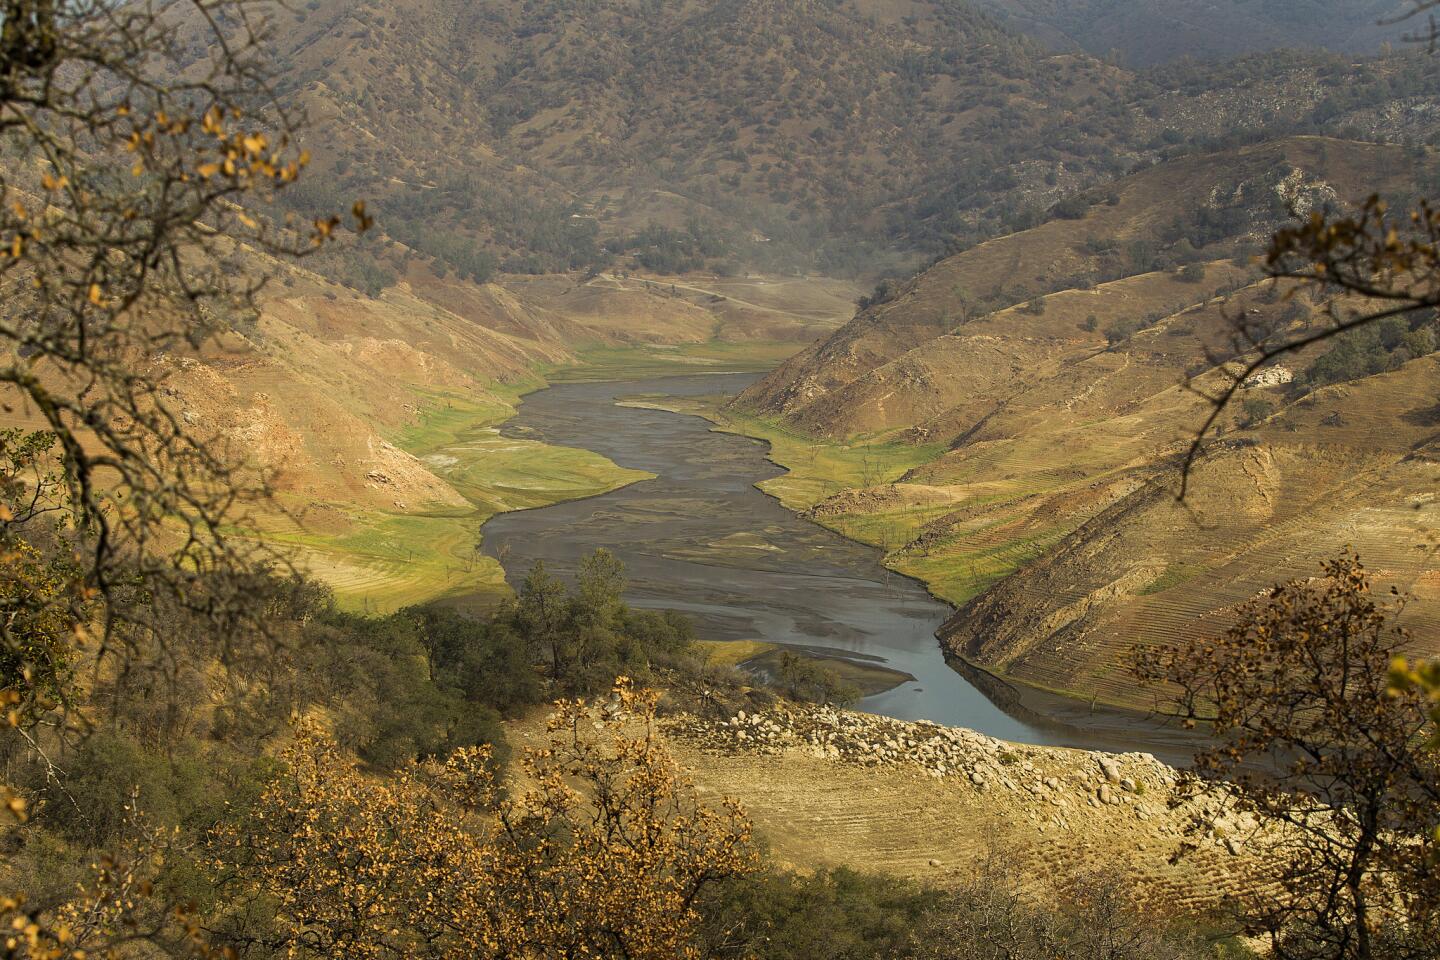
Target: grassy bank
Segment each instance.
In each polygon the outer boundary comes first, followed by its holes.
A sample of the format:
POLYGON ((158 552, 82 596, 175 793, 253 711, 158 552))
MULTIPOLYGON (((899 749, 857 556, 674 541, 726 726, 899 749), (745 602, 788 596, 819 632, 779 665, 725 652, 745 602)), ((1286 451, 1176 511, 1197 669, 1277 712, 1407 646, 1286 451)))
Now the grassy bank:
MULTIPOLYGON (((852 510, 832 508, 812 519, 846 537, 881 549, 889 568, 923 582, 935 596, 958 606, 1020 567, 1069 530, 1061 526, 1030 537, 998 537, 992 542, 976 542, 966 539, 942 539, 922 547, 911 546, 926 525, 959 509, 984 502, 984 496, 929 501, 901 496, 889 501, 882 498, 857 502, 852 510)), ((903 444, 884 437, 856 437, 839 443, 794 432, 771 420, 724 409, 721 397, 640 399, 637 404, 705 417, 719 430, 766 441, 770 446, 770 459, 788 472, 756 485, 791 510, 804 511, 845 492, 894 483, 914 469, 929 463, 944 454, 944 444, 903 444)), ((993 499, 1021 498, 1025 491, 997 495, 993 499)))
MULTIPOLYGON (((721 431, 766 441, 770 446, 770 459, 788 473, 756 485, 791 510, 803 511, 843 491, 893 482, 916 467, 934 460, 945 448, 940 444, 912 445, 879 438, 857 437, 843 443, 830 442, 791 431, 770 420, 726 410, 721 397, 665 398, 631 400, 631 404, 704 417, 721 431)), ((857 527, 852 538, 874 544, 863 528, 857 527)))
POLYGON ((466 507, 360 510, 345 504, 327 505, 324 512, 296 499, 284 505, 305 516, 299 524, 276 518, 263 533, 268 540, 295 548, 298 564, 333 585, 342 607, 379 613, 443 597, 471 596, 480 607, 509 595, 500 563, 479 551, 480 528, 493 515, 602 494, 651 476, 645 472, 626 469, 591 451, 502 436, 499 427, 515 415, 524 395, 552 383, 633 379, 684 374, 763 371, 797 350, 797 344, 761 342, 737 344, 715 342, 674 346, 649 345, 581 351, 575 365, 539 369, 533 379, 514 384, 488 384, 482 393, 416 391, 416 422, 385 439, 422 461, 469 502, 466 507))
POLYGON ((523 393, 545 385, 539 379, 528 384, 496 387, 486 396, 433 392, 418 396, 419 415, 413 425, 389 438, 396 446, 420 459, 468 501, 468 507, 397 511, 350 511, 343 530, 328 531, 294 527, 270 532, 270 539, 299 547, 301 565, 332 584, 343 607, 379 612, 447 596, 474 595, 481 605, 503 598, 508 591, 500 563, 480 552, 480 529, 486 520, 501 512, 533 508, 604 493, 652 475, 622 468, 600 455, 584 450, 501 436, 498 427, 513 416, 523 393))
MULTIPOLYGON (((935 459, 945 448, 938 444, 917 445, 900 443, 880 438, 857 437, 843 443, 828 442, 791 431, 765 419, 722 411, 716 408, 707 415, 721 430, 764 440, 770 444, 772 460, 787 470, 787 474, 760 483, 758 487, 791 509, 805 510, 843 491, 894 482, 913 469, 935 459)), ((839 530, 854 539, 881 547, 880 531, 856 527, 853 533, 839 530)))

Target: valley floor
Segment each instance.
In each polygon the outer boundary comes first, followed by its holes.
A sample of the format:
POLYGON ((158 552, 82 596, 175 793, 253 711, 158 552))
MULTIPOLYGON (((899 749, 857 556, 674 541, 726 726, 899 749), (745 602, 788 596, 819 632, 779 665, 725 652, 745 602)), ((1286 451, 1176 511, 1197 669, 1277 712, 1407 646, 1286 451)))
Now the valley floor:
POLYGON ((483 397, 444 390, 416 395, 417 421, 389 438, 397 449, 417 460, 464 498, 465 504, 433 505, 396 503, 393 510, 364 510, 288 497, 282 502, 297 518, 267 516, 261 529, 265 538, 288 552, 297 566, 330 583, 343 607, 380 613, 441 598, 465 598, 468 604, 485 607, 509 594, 501 564, 480 552, 480 528, 494 515, 596 496, 652 476, 642 471, 627 469, 592 451, 502 435, 502 426, 514 416, 526 393, 545 387, 547 381, 618 380, 677 373, 757 371, 767 369, 795 348, 794 343, 644 345, 583 351, 577 364, 550 367, 519 385, 492 384, 483 397))

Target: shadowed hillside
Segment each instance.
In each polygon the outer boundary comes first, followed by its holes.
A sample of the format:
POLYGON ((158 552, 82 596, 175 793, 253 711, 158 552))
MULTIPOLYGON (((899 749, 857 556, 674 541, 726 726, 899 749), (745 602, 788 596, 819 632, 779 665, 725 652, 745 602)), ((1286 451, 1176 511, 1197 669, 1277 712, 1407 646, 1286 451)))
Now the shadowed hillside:
POLYGON ((1279 48, 1318 47, 1353 53, 1372 52, 1402 35, 1393 22, 1412 7, 1402 0, 1224 0, 1218 3, 1193 0, 1167 0, 1138 4, 1115 0, 982 0, 981 5, 997 14, 1006 23, 1058 49, 1084 49, 1097 56, 1117 55, 1126 65, 1143 66, 1189 57, 1205 60, 1279 48))
POLYGON ((411 273, 413 261, 463 276, 624 268, 669 274, 693 270, 794 269, 843 277, 905 270, 922 257, 1035 224, 1058 203, 1155 160, 1288 134, 1352 129, 1365 138, 1426 138, 1436 125, 1427 108, 1440 90, 1434 60, 1413 54, 1357 65, 1328 53, 1266 55, 1216 69, 1187 64, 1136 73, 1085 53, 1053 53, 980 7, 949 0, 907 3, 732 0, 711 4, 621 0, 467 3, 456 0, 406 0, 396 3, 314 0, 293 12, 276 9, 274 32, 286 96, 308 109, 319 172, 289 194, 294 209, 332 208, 346 197, 365 196, 387 237, 329 271, 373 290, 411 273))

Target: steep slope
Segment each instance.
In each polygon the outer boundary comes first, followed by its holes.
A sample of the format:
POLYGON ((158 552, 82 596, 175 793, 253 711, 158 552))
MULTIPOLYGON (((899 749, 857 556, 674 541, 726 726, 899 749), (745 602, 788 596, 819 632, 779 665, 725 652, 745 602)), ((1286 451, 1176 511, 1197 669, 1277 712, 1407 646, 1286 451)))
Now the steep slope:
MULTIPOLYGON (((833 336, 792 359, 739 398, 736 407, 833 435, 851 432, 825 418, 857 416, 852 404, 831 401, 831 394, 946 332, 970 329, 969 322, 1002 308, 1059 290, 1081 290, 1180 261, 1214 260, 1254 249, 1295 208, 1302 212, 1337 199, 1353 201, 1384 185, 1400 190, 1413 183, 1413 164, 1401 149, 1308 136, 1160 164, 1094 193, 1074 210, 1075 219, 1060 217, 1034 228, 986 242, 938 263, 863 311, 833 336)), ((1222 271, 1193 286, 1197 294, 1210 293, 1235 277, 1222 271)), ((1095 342, 1070 327, 1063 337, 1095 342)), ((1150 310, 1169 305, 1159 293, 1150 310)))
MULTIPOLYGON (((1440 515, 1435 499, 1437 427, 1432 404, 1440 366, 1432 354, 1393 371, 1296 397, 1283 385, 1253 387, 1222 424, 1222 435, 1197 466, 1186 502, 1177 502, 1178 458, 1207 410, 1204 400, 1181 384, 1186 372, 1206 365, 1202 343, 1219 347, 1235 315, 1262 315, 1270 291, 1262 285, 1167 317, 1114 350, 1098 349, 1080 361, 1024 365, 1022 385, 982 382, 982 389, 919 429, 965 430, 952 449, 878 492, 830 497, 812 508, 817 519, 888 547, 893 568, 920 577, 961 608, 941 633, 952 651, 996 673, 1049 688, 1136 706, 1150 705, 1127 675, 1137 647, 1223 630, 1237 606, 1276 580, 1312 576, 1321 561, 1347 543, 1366 557, 1382 589, 1394 586, 1415 595, 1405 615, 1419 629, 1440 614, 1434 541, 1440 515), (1258 425, 1248 423, 1250 401, 1280 412, 1258 425), (949 500, 936 508, 937 491, 949 500)), ((961 364, 978 352, 958 337, 952 353, 961 364)), ((1434 653, 1434 630, 1415 629, 1417 640, 1434 653)), ((1215 388, 1218 374, 1212 370, 1196 384, 1215 388)), ((1295 369, 1303 370, 1315 356, 1294 357, 1295 369)), ((981 352, 980 366, 998 366, 997 358, 981 352)), ((1001 355, 1005 364, 1017 363, 1013 347, 1001 355)))
POLYGON ((482 320, 452 312, 401 289, 374 300, 310 277, 290 275, 295 283, 263 301, 257 327, 171 374, 169 384, 194 427, 245 439, 245 421, 272 422, 275 433, 290 440, 273 448, 257 436, 246 458, 275 472, 275 485, 282 494, 299 494, 366 507, 403 508, 408 504, 463 505, 464 499, 422 465, 402 455, 386 439, 415 423, 424 406, 421 395, 449 393, 499 401, 491 385, 531 381, 535 364, 563 362, 573 356, 558 337, 540 339, 499 330, 532 319, 499 294, 493 297, 482 320))
POLYGON ((1272 229, 1279 210, 1352 200, 1376 187, 1402 192, 1409 177, 1423 176, 1398 149, 1304 138, 1156 167, 1116 184, 1114 203, 1098 203, 1076 220, 1058 220, 944 260, 740 397, 730 411, 744 430, 783 440, 780 459, 797 474, 772 484, 819 521, 886 549, 891 567, 919 578, 961 608, 943 634, 958 655, 1005 676, 1090 697, 1149 707, 1126 673, 1136 646, 1223 629, 1236 606, 1276 579, 1311 575, 1320 561, 1348 542, 1368 557, 1379 581, 1416 593, 1407 616, 1422 623, 1440 614, 1431 532, 1440 526, 1431 449, 1440 437, 1432 407, 1440 365, 1429 351, 1392 353, 1378 374, 1335 385, 1295 385, 1324 349, 1290 357, 1262 382, 1247 388, 1220 424, 1220 436, 1197 467, 1189 499, 1177 503, 1178 461, 1209 409, 1199 391, 1219 387, 1239 329, 1300 329, 1322 305, 1263 283, 1236 253, 1272 229), (904 467, 847 477, 859 488, 830 496, 818 463, 838 462, 835 452, 904 467), (1186 267, 1148 270, 1183 244, 1186 267), (1126 274, 1096 284, 1099 269, 1126 274))
POLYGON ((1394 586, 1415 596, 1404 617, 1425 653, 1436 653, 1434 622, 1440 611, 1434 538, 1440 514, 1431 492, 1440 476, 1435 450, 1437 433, 1426 392, 1436 389, 1440 366, 1431 356, 1395 372, 1315 395, 1309 410, 1289 410, 1257 432, 1213 452, 1196 470, 1194 492, 1183 505, 1176 501, 1173 472, 1161 471, 1081 526, 1030 565, 963 607, 942 633, 947 644, 958 654, 1013 678, 1109 700, 1136 702, 1136 691, 1126 668, 1151 643, 1219 634, 1229 624, 1235 608, 1270 583, 1314 576, 1319 562, 1346 544, 1358 550, 1383 588, 1394 586), (1345 427, 1317 426, 1339 410, 1345 427))
MULTIPOLYGON (((1431 58, 1399 56, 1358 64, 1326 54, 1258 58, 1218 70, 1183 67, 1135 74, 1083 53, 1049 53, 978 6, 952 0, 910 2, 783 0, 655 3, 648 0, 507 0, 477 5, 456 0, 315 0, 293 11, 275 7, 274 41, 285 96, 310 114, 319 176, 289 195, 296 209, 339 208, 364 195, 400 250, 372 249, 368 274, 376 283, 408 272, 396 259, 416 255, 464 276, 632 266, 662 272, 747 265, 856 275, 911 264, 920 251, 940 251, 1027 224, 1057 201, 1151 161, 1224 143, 1348 127, 1390 141, 1432 133, 1440 72, 1431 58)), ((202 32, 189 24, 189 53, 203 56, 202 32)))

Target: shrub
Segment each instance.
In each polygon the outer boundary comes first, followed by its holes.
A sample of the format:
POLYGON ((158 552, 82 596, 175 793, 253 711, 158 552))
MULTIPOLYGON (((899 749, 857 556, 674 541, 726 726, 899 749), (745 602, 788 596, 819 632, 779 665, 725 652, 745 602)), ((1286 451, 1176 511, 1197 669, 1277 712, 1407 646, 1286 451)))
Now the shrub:
POLYGON ((224 825, 212 835, 213 862, 240 904, 264 901, 274 912, 262 935, 280 952, 295 956, 356 957, 622 957, 653 960, 692 955, 703 924, 695 899, 715 883, 752 873, 757 864, 749 823, 735 804, 703 806, 653 733, 655 699, 620 683, 601 704, 561 702, 546 749, 528 751, 523 762, 528 789, 504 801, 494 764, 485 750, 459 750, 443 764, 411 765, 389 783, 366 777, 329 742, 308 734, 284 754, 285 771, 271 781, 248 819, 224 825))
POLYGON ((1111 325, 1103 331, 1108 344, 1112 346, 1117 345, 1129 339, 1143 327, 1142 321, 1133 319, 1126 319, 1111 325))
POLYGON ((820 871, 809 877, 779 872, 732 880, 712 887, 700 905, 705 956, 716 958, 753 958, 757 960, 851 960, 910 956, 910 932, 941 899, 940 894, 911 883, 842 868, 820 871))
POLYGON ((776 684, 786 695, 794 699, 810 702, 843 705, 855 702, 860 698, 860 689, 842 679, 833 669, 814 659, 786 651, 781 653, 776 684))
POLYGON ((1262 397, 1253 396, 1245 398, 1242 404, 1242 424, 1247 427, 1255 425, 1271 416, 1275 410, 1274 404, 1267 399, 1262 397))
POLYGON ((1090 200, 1082 195, 1075 195, 1064 199, 1053 206, 1050 211, 1052 216, 1059 219, 1072 220, 1083 219, 1091 205, 1090 200))

